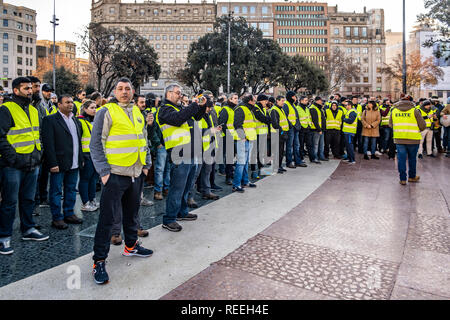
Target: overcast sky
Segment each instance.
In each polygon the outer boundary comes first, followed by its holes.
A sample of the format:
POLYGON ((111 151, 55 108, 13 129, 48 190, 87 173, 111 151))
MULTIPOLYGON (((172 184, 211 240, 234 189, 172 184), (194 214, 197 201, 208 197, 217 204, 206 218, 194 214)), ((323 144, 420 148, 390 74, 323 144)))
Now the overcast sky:
MULTIPOLYGON (((65 40, 79 43, 76 34, 82 32, 84 26, 88 25, 90 21, 90 16, 91 0, 56 0, 56 16, 60 19, 56 34, 56 40, 65 40)), ((338 5, 338 10, 348 12, 362 12, 365 5, 367 10, 375 8, 383 8, 385 12, 385 28, 400 32, 402 31, 402 0, 329 0, 328 5, 338 5)), ((53 0, 4 0, 4 2, 13 4, 19 6, 25 6, 33 9, 37 11, 37 32, 39 40, 53 40, 53 31, 51 23, 53 12, 53 0)), ((416 16, 425 11, 424 6, 424 0, 409 0, 405 2, 407 7, 406 14, 407 26, 407 32, 411 30, 416 21, 416 16)), ((133 0, 122 0, 123 3, 128 2, 136 2, 133 0)), ((244 2, 261 2, 256 0, 248 0, 244 2)), ((198 2, 202 2, 199 0, 191 0, 191 3, 198 2)), ((187 0, 178 0, 178 2, 187 2, 187 0)), ((163 2, 175 2, 172 0, 170 1, 166 0, 163 2)), ((143 0, 137 0, 137 2, 143 2, 143 0)), ((207 0, 211 4, 213 0, 207 0)))

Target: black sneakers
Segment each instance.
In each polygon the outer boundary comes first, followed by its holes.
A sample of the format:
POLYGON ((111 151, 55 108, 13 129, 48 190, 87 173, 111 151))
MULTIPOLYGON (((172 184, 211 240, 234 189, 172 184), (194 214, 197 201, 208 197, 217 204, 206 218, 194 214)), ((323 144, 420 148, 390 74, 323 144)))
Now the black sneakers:
POLYGON ((178 223, 174 222, 167 224, 163 224, 162 227, 163 228, 168 230, 172 232, 179 232, 183 229, 182 228, 178 223))
POLYGON ((23 235, 22 240, 27 241, 45 241, 49 239, 49 236, 46 236, 39 232, 39 231, 35 229, 29 233, 25 235, 23 235))
POLYGON ((183 217, 177 217, 177 221, 193 221, 197 220, 198 216, 195 214, 188 214, 187 216, 183 217))
POLYGON ((10 255, 14 253, 14 251, 11 247, 10 244, 10 240, 2 240, 4 241, 0 241, 0 254, 5 255, 10 255))
POLYGON ((126 245, 122 254, 124 256, 125 256, 129 257, 134 256, 146 258, 152 256, 153 252, 152 250, 144 248, 137 243, 136 243, 134 247, 132 248, 128 248, 126 245))
POLYGON ((95 283, 99 284, 100 285, 105 284, 109 282, 109 277, 106 271, 105 264, 106 264, 105 261, 98 261, 94 263, 93 268, 93 274, 95 283))

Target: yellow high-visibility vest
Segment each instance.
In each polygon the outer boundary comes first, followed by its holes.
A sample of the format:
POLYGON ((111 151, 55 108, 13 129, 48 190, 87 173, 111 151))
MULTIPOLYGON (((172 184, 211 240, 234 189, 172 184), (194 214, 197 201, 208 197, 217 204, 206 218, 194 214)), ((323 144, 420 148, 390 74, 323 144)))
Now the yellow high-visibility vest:
POLYGON ((282 131, 286 132, 289 131, 289 123, 287 117, 285 113, 281 108, 274 106, 270 109, 270 113, 274 111, 275 110, 279 115, 279 126, 281 127, 282 131))
POLYGON ((132 111, 133 117, 133 123, 123 109, 118 105, 114 103, 111 103, 104 106, 109 110, 112 121, 112 125, 106 141, 105 150, 107 160, 109 164, 125 167, 133 166, 139 158, 143 166, 146 165, 147 146, 147 142, 144 137, 143 131, 145 126, 145 121, 139 108, 134 106, 132 111))
POLYGON ((84 118, 83 118, 78 117, 80 118, 78 118, 81 123, 82 127, 82 137, 81 141, 82 147, 82 152, 85 153, 90 153, 90 143, 93 126, 91 122, 90 122, 84 118))
MULTIPOLYGON (((228 119, 226 124, 226 128, 233 137, 233 140, 238 141, 236 140, 240 140, 238 135, 234 127, 234 110, 228 106, 225 106, 221 109, 226 111, 228 115, 228 119)), ((225 130, 222 130, 222 137, 225 137, 225 130)))
POLYGON ((320 109, 316 106, 314 104, 310 106, 309 109, 315 109, 317 113, 318 117, 318 123, 320 127, 321 128, 316 128, 313 122, 311 120, 311 128, 314 129, 321 129, 322 131, 322 113, 320 109))
POLYGON ((284 103, 288 106, 289 112, 287 116, 288 120, 292 125, 293 126, 295 126, 297 118, 296 117, 295 111, 294 107, 290 104, 291 103, 287 101, 284 103))
MULTIPOLYGON (((349 133, 356 134, 357 130, 357 119, 355 119, 355 121, 351 124, 344 122, 343 123, 343 127, 342 131, 345 133, 349 133)), ((348 110, 345 116, 345 119, 349 119, 350 118, 350 114, 353 113, 353 112, 357 114, 357 111, 353 108, 349 110, 348 110)))
POLYGON ((334 117, 331 109, 327 109, 326 112, 326 129, 340 130, 341 129, 342 121, 343 114, 341 110, 338 109, 337 112, 336 118, 334 117))
MULTIPOLYGON (((185 145, 191 143, 191 135, 190 130, 191 128, 187 122, 183 123, 180 127, 176 127, 168 124, 161 125, 159 118, 159 113, 161 109, 160 107, 156 114, 156 120, 161 130, 165 144, 165 149, 171 149, 175 147, 185 145)), ((174 106, 170 104, 166 104, 179 112, 180 110, 179 108, 174 106)))
MULTIPOLYGON (((430 115, 432 115, 436 112, 433 110, 431 108, 429 112, 427 112, 423 111, 423 109, 419 108, 421 109, 419 109, 423 117, 426 117, 430 115)), ((426 123, 426 127, 430 129, 433 122, 432 118, 426 118, 428 119, 424 119, 426 123)))
POLYGON ((81 113, 81 109, 82 103, 78 102, 79 101, 74 101, 74 103, 77 109, 77 112, 75 116, 79 116, 81 113))
POLYGON ((393 138, 396 139, 421 140, 421 135, 419 127, 415 116, 415 112, 416 108, 412 108, 409 110, 404 112, 399 110, 400 109, 396 108, 392 110, 393 135, 393 138))
POLYGON ((14 127, 11 127, 7 135, 7 140, 18 154, 29 154, 33 152, 36 147, 40 152, 41 148, 41 144, 39 130, 39 117, 37 109, 31 105, 29 105, 29 118, 21 106, 13 102, 7 102, 2 105, 9 110, 14 122, 14 127))
POLYGON ((306 128, 310 127, 312 123, 309 108, 307 108, 303 109, 302 107, 297 105, 296 107, 299 115, 300 121, 301 126, 306 129, 306 128))
MULTIPOLYGON (((268 125, 262 122, 260 122, 255 116, 257 134, 260 135, 268 134, 269 130, 268 125)), ((255 103, 255 108, 257 108, 262 114, 267 115, 267 113, 265 109, 256 104, 255 103)))
POLYGON ((245 116, 244 120, 243 127, 245 133, 246 139, 250 141, 254 141, 257 140, 256 122, 253 113, 246 106, 242 105, 237 108, 241 108, 243 111, 245 116))

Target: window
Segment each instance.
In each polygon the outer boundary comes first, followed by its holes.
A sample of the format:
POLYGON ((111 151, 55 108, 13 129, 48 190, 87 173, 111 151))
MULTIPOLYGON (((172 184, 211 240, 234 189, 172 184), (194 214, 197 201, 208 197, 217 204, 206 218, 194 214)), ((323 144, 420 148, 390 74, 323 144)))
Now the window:
POLYGON ((335 39, 334 42, 335 43, 339 43, 340 42, 339 39, 335 39))
POLYGON ((4 52, 8 52, 9 50, 8 43, 4 43, 3 46, 3 50, 4 52))
POLYGON ((247 14, 248 13, 247 8, 245 5, 243 8, 242 6, 242 12, 243 14, 247 14))
POLYGON ((234 9, 234 13, 239 14, 240 11, 239 8, 240 10, 239 6, 235 6, 234 9))
POLYGON ((3 74, 4 76, 8 76, 9 72, 8 68, 6 67, 4 67, 3 70, 3 74))
POLYGON ((198 15, 199 12, 198 9, 194 9, 193 11, 194 15, 198 15))
POLYGON ((5 40, 9 40, 7 39, 9 38, 8 33, 4 33, 3 35, 3 39, 5 40))
POLYGON ((381 35, 381 29, 376 29, 376 35, 381 35))
POLYGON ((360 54, 360 48, 354 48, 354 53, 356 54, 360 54))
POLYGON ((377 57, 376 59, 376 63, 381 63, 382 61, 381 57, 377 57))
POLYGON ((381 54, 381 48, 376 48, 376 52, 377 54, 381 54))
POLYGON ((250 8, 250 14, 255 14, 256 10, 257 9, 253 6, 251 7, 250 8))
POLYGON ((3 64, 8 64, 9 62, 9 57, 6 55, 4 55, 3 58, 3 64))
POLYGON ((23 76, 23 70, 21 69, 17 69, 17 75, 19 76, 23 76))
POLYGON ((345 35, 347 36, 351 36, 351 28, 349 27, 345 27, 345 35))
POLYGON ((351 54, 352 52, 352 48, 347 48, 347 50, 346 50, 348 54, 351 54))
POLYGON ((3 27, 8 27, 9 26, 8 19, 3 19, 3 27))
POLYGON ((382 83, 382 77, 377 77, 377 81, 376 79, 377 83, 382 83))
POLYGON ((112 7, 109 9, 109 13, 111 14, 115 14, 115 9, 116 8, 112 7))
POLYGON ((19 53, 23 53, 23 47, 19 45, 17 47, 17 52, 19 53))
POLYGON ((224 6, 222 6, 221 9, 222 14, 227 14, 228 12, 228 7, 224 6))
POLYGON ((364 83, 368 83, 369 82, 369 78, 367 77, 363 77, 363 81, 364 83))
POLYGON ((3 14, 6 14, 4 15, 8 14, 8 13, 7 9, 3 9, 3 14))
POLYGON ((258 24, 256 23, 252 23, 250 24, 251 26, 252 27, 256 29, 258 28, 258 24))
POLYGON ((359 28, 358 27, 354 27, 353 30, 353 35, 357 37, 358 35, 359 37, 359 28))
POLYGON ((29 67, 30 65, 32 68, 33 64, 33 59, 28 60, 30 61, 29 63, 29 67))
POLYGON ((362 51, 363 54, 368 54, 368 48, 363 48, 362 51))
POLYGON ((158 9, 154 9, 153 14, 156 16, 158 16, 159 12, 158 14, 158 9))
POLYGON ((264 6, 262 8, 262 14, 267 14, 268 12, 268 7, 264 6))
POLYGON ((172 14, 172 10, 171 9, 167 9, 166 12, 167 15, 171 15, 172 14))
POLYGON ((362 37, 367 37, 367 27, 363 27, 362 30, 362 37))
POLYGON ((339 35, 339 28, 334 28, 334 35, 339 35))
POLYGON ((152 87, 158 87, 158 82, 156 81, 154 81, 151 83, 152 87))

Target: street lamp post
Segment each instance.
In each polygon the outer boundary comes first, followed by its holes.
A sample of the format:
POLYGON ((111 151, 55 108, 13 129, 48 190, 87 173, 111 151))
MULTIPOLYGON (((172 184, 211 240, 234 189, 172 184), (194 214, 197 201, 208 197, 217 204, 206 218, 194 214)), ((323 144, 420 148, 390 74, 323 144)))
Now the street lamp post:
POLYGON ((405 4, 405 0, 403 0, 403 93, 406 94, 407 94, 407 86, 406 84, 407 78, 406 71, 407 73, 406 60, 406 19, 405 4))
POLYGON ((56 22, 60 20, 56 18, 56 0, 54 0, 54 12, 52 21, 49 22, 52 24, 53 24, 53 88, 56 92, 56 26, 60 25, 56 22))
POLYGON ((228 18, 228 55, 227 74, 227 92, 228 94, 232 93, 230 92, 231 84, 230 85, 231 77, 231 33, 231 29, 232 13, 233 12, 229 11, 228 18))

